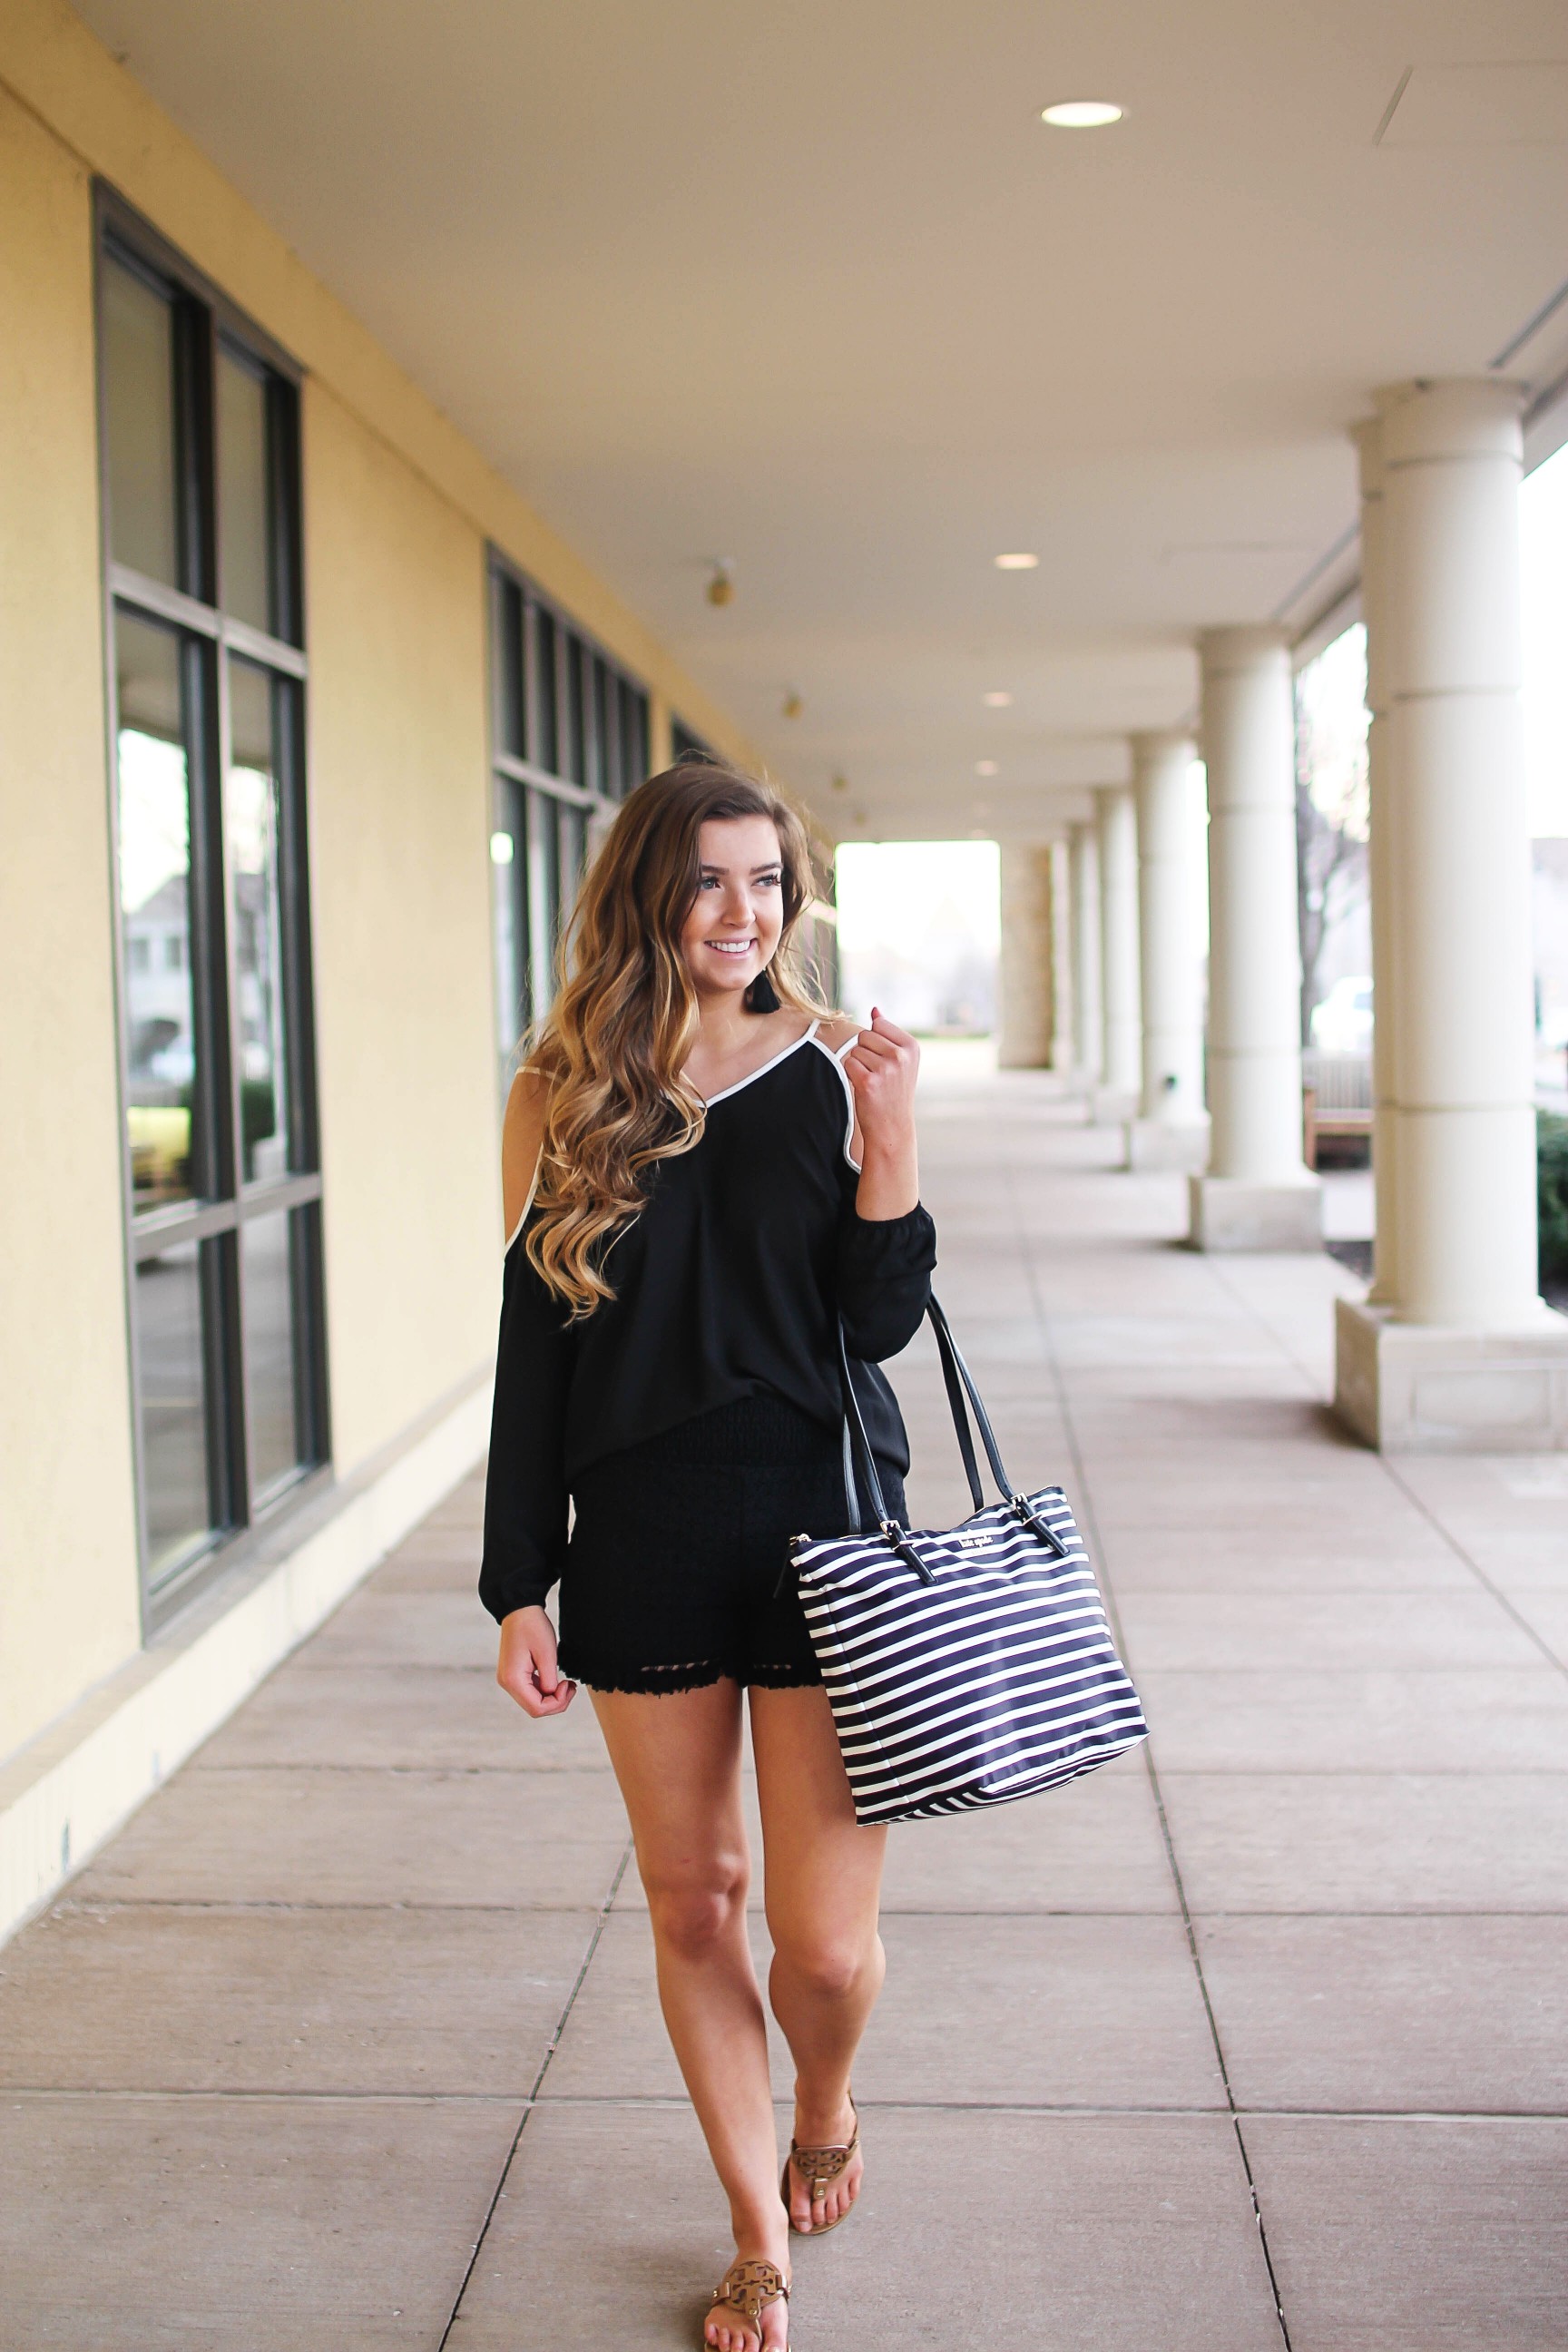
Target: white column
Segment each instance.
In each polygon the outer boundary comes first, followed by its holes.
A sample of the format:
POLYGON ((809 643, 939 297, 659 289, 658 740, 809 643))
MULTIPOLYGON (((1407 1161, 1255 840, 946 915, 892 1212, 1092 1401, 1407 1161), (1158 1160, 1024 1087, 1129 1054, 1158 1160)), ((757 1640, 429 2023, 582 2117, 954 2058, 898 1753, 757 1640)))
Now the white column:
POLYGON ((1049 1067, 1059 1073, 1069 1073, 1074 1064, 1074 1003, 1071 885, 1068 845, 1059 839, 1049 845, 1050 1019, 1049 1067))
POLYGON ((1100 887, 1097 831, 1093 823, 1075 823, 1068 836, 1072 915, 1071 929, 1075 1059, 1083 1082, 1092 1087, 1100 1077, 1103 1043, 1100 990, 1100 887))
POLYGON ((1321 1244, 1321 1187, 1302 1160, 1302 1128, 1293 688, 1284 635, 1272 627, 1208 630, 1202 638, 1202 734, 1209 801, 1210 937, 1207 1076, 1212 1123, 1209 1175, 1192 1179, 1193 1245, 1215 1250, 1315 1248, 1321 1244))
POLYGON ((1004 844, 1001 848, 1000 1026, 998 1061, 1001 1067, 1045 1067, 1049 1063, 1051 1034, 1051 977, 1050 872, 1048 849, 1037 845, 1004 844))
POLYGON ((1386 641, 1384 615, 1384 478, 1381 422, 1373 418, 1355 429, 1361 486, 1362 608, 1366 628, 1369 789, 1369 890, 1374 1013, 1372 1056, 1373 1136, 1372 1151, 1374 1202, 1373 1271, 1369 1300, 1391 1305, 1398 1297, 1395 1083, 1395 1032, 1398 1010, 1393 942, 1394 887, 1398 860, 1393 769, 1389 739, 1386 641))
POLYGON ((1129 1166, 1202 1169, 1207 1158, 1207 1117, 1203 1105, 1201 996, 1194 882, 1189 821, 1189 778, 1195 752, 1192 738, 1179 731, 1138 733, 1131 740, 1138 855, 1142 1035, 1142 1089, 1138 1118, 1129 1124, 1129 1166))
POLYGON ((1505 1329, 1537 1314, 1530 871, 1520 707, 1521 669, 1518 520, 1521 455, 1517 390, 1483 381, 1395 394, 1384 413, 1390 716, 1400 788, 1402 858, 1394 918, 1399 1014, 1395 1034, 1402 1319, 1505 1329))
POLYGON ((1379 592, 1371 619, 1380 630, 1398 855, 1391 880, 1398 1292, 1388 1307, 1339 1302, 1337 1404, 1354 1427, 1380 1446, 1459 1451, 1546 1450, 1568 1444, 1568 1319, 1547 1311, 1537 1296, 1529 843, 1521 737, 1518 493, 1521 469, 1519 387, 1488 378, 1404 384, 1380 394, 1383 518, 1379 592))
POLYGON ((1096 1106, 1096 1117, 1122 1121, 1131 1116, 1142 1090, 1142 1069, 1137 887, 1137 836, 1133 793, 1130 784, 1100 788, 1097 793, 1097 836, 1100 894, 1100 990, 1102 1036, 1100 1092, 1096 1106))

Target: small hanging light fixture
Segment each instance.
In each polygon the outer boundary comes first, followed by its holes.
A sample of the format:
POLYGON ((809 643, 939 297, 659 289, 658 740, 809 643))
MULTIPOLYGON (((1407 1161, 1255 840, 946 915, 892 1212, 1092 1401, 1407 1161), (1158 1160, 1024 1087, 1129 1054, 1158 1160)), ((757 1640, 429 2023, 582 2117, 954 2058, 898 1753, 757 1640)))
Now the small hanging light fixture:
POLYGON ((732 600, 734 590, 731 558, 712 559, 712 572, 706 589, 707 601, 714 607, 727 606, 732 600))
POLYGON ((785 719, 794 720, 801 717, 804 708, 803 698, 795 688, 786 688, 781 707, 781 714, 785 719))

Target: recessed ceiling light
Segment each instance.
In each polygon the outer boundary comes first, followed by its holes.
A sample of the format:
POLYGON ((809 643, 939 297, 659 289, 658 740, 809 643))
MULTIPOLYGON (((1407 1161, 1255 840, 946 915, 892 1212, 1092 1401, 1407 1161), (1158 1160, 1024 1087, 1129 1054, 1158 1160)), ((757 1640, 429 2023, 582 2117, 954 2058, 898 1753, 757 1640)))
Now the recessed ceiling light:
POLYGON ((1055 103, 1043 109, 1041 120, 1050 127, 1069 128, 1091 128, 1110 126, 1122 119, 1123 110, 1113 102, 1102 100, 1079 100, 1055 103))
POLYGON ((994 560, 995 568, 1007 572, 1020 572, 1032 570, 1038 567, 1039 560, 1037 553, 1023 551, 999 553, 994 560))
POLYGON ((977 775, 988 777, 996 775, 999 772, 998 762, 992 760, 981 760, 975 762, 974 772, 977 775))
POLYGON ((1011 706, 1014 697, 1008 690, 996 689, 985 692, 983 698, 986 706, 998 709, 1011 706))

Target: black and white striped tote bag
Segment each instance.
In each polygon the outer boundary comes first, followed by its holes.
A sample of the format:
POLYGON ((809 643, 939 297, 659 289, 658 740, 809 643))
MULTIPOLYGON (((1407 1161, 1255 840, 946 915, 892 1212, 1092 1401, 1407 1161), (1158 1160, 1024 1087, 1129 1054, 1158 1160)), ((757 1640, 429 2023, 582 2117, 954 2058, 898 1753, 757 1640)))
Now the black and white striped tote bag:
POLYGON ((792 1539, 790 1559, 841 1745, 858 1822, 867 1825, 930 1817, 1020 1799, 1095 1769, 1147 1737, 1139 1698, 1114 1644, 1082 1539, 1059 1486, 1022 1496, 1008 1480, 984 1407, 935 1299, 929 1309, 975 1512, 950 1532, 911 1531, 889 1518, 838 1334, 846 1406, 845 1471, 849 1534, 792 1539), (1003 1500, 986 1507, 965 1407, 970 1405, 1003 1500), (873 1525, 863 1524, 856 1472, 872 1507, 873 1525))

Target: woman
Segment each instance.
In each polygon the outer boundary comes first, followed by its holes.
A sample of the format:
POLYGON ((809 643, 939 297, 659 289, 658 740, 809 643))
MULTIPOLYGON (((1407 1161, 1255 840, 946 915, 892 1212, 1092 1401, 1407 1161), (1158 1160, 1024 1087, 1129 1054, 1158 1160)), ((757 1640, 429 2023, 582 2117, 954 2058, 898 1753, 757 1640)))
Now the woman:
POLYGON ((501 1626, 498 1680, 531 1717, 557 1716, 587 1685, 627 1809, 651 1916, 664 2019, 731 2210, 737 2259, 716 2290, 703 2340, 717 2352, 774 2352, 787 2341, 788 2236, 837 2227, 858 2197, 863 2169, 850 2069, 885 1969, 877 1919, 885 1831, 857 1827, 828 1706, 786 1567, 788 1537, 847 1528, 837 1316, 890 1509, 901 1515, 908 1441, 879 1362, 911 1338, 929 1297, 934 1229, 919 1203, 913 1110, 918 1048, 877 1013, 867 1031, 832 1016, 799 977, 793 936, 810 893, 801 823, 773 791, 731 769, 693 761, 650 779, 623 805, 585 882, 572 925, 572 972, 510 1091, 502 1139, 508 1247, 479 1591, 501 1626), (768 1994, 796 2067, 794 2135, 781 2192, 763 2011, 745 1928, 749 1861, 741 1796, 742 1692, 747 1696, 763 1836, 765 1907, 774 1949, 768 1994), (560 1645, 542 1603, 560 1577, 560 1645))

